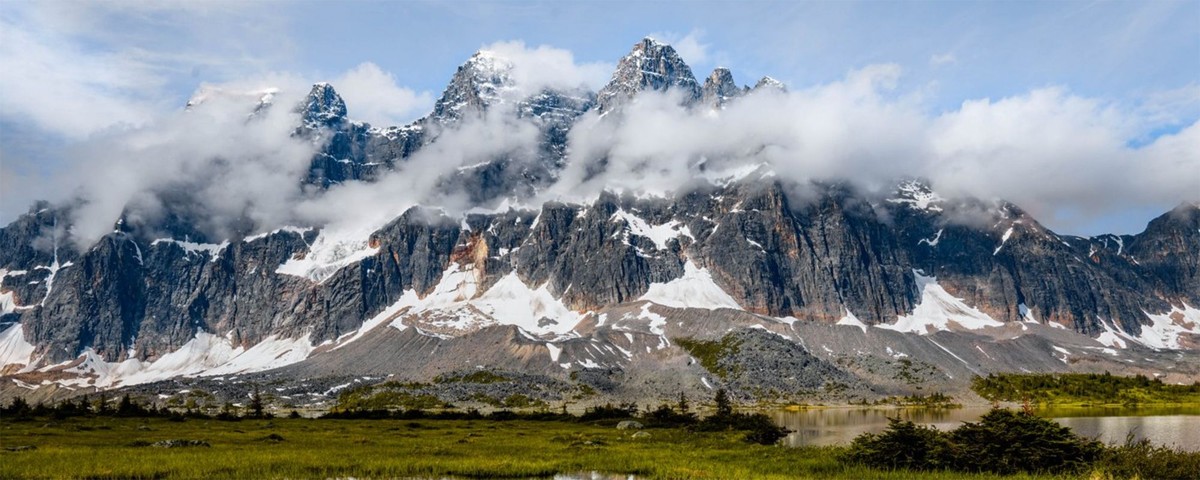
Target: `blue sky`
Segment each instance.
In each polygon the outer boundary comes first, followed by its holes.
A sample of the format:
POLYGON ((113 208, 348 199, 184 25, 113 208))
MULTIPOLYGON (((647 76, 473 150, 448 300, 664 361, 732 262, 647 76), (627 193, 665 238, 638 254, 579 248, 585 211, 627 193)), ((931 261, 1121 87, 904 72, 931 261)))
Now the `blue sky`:
MULTIPOLYGON (((1128 145, 1141 146, 1195 124, 1200 115, 1200 2, 765 2, 316 2, 251 2, 128 3, 0 2, 0 89, 0 144, 0 220, 8 222, 70 165, 63 148, 107 132, 144 125, 179 109, 202 83, 219 84, 266 78, 289 84, 354 78, 369 86, 386 79, 389 96, 379 98, 375 117, 400 122, 423 115, 459 64, 482 46, 517 39, 529 47, 547 45, 573 53, 575 63, 611 66, 640 38, 649 34, 675 44, 699 77, 718 65, 732 68, 736 81, 749 84, 768 74, 798 91, 840 81, 853 71, 882 63, 899 67, 889 95, 915 97, 930 116, 959 109, 966 101, 1010 98, 1043 88, 1057 88, 1121 114, 1121 133, 1128 145)), ((1137 232, 1149 218, 1172 206, 1167 198, 1075 217, 1066 207, 1057 227, 1070 233, 1137 232)), ((1175 175, 1194 176, 1200 186, 1200 172, 1180 171, 1175 175)))

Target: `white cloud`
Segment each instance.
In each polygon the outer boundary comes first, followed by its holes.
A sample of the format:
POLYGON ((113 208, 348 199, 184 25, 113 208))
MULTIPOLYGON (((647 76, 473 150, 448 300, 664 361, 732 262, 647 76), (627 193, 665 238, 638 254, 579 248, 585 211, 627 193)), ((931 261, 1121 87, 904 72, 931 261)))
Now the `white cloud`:
POLYGON ((9 19, 0 16, 0 31, 4 32, 0 48, 0 89, 6 93, 0 96, 0 115, 11 121, 31 121, 43 129, 76 139, 115 125, 139 125, 151 119, 158 108, 156 100, 142 88, 153 89, 162 82, 150 69, 110 53, 86 53, 53 35, 40 35, 9 19))
POLYGON ((894 91, 901 71, 896 65, 874 65, 849 73, 843 80, 791 93, 755 94, 728 105, 724 110, 697 113, 679 106, 676 97, 642 94, 618 122, 589 118, 572 132, 572 156, 559 184, 548 190, 549 197, 579 201, 608 187, 666 193, 698 177, 701 167, 720 170, 747 163, 767 162, 783 179, 803 183, 813 180, 849 180, 872 191, 904 175, 928 178, 943 195, 1010 200, 1053 227, 1069 233, 1102 217, 1133 208, 1169 208, 1182 201, 1194 201, 1200 194, 1200 127, 1195 123, 1176 134, 1162 136, 1141 149, 1129 146, 1129 139, 1155 127, 1137 113, 1100 100, 1076 96, 1061 88, 1045 88, 997 100, 982 99, 964 102, 959 109, 940 114, 931 113, 916 96, 894 91), (600 157, 608 162, 601 176, 588 171, 600 157))
POLYGON ((956 56, 951 52, 945 52, 947 53, 935 54, 930 57, 929 64, 932 66, 937 67, 952 64, 957 62, 956 56))
POLYGON ((672 32, 657 33, 650 35, 653 38, 670 44, 683 59, 687 63, 692 66, 703 65, 708 62, 710 55, 709 50, 711 45, 700 40, 704 35, 704 31, 699 29, 694 29, 685 35, 680 36, 679 34, 672 32))
POLYGON ((244 225, 280 225, 293 220, 293 207, 302 195, 299 182, 309 165, 315 146, 291 135, 300 118, 290 107, 301 100, 295 89, 278 92, 271 107, 253 114, 263 94, 249 95, 246 85, 277 84, 287 82, 277 78, 260 81, 245 81, 232 85, 210 86, 203 101, 187 111, 176 112, 147 127, 95 136, 73 147, 74 168, 61 187, 82 202, 73 212, 73 238, 84 247, 112 229, 113 222, 125 211, 133 221, 153 222, 163 215, 167 206, 192 222, 197 229, 216 238, 231 236, 244 225))
POLYGON ((460 127, 442 132, 437 141, 428 145, 396 165, 396 169, 373 183, 350 182, 332 187, 324 195, 305 199, 296 206, 297 215, 302 221, 315 224, 326 224, 343 231, 369 232, 384 225, 414 205, 420 204, 443 209, 452 215, 472 207, 464 192, 443 190, 438 187, 450 174, 503 156, 520 162, 533 158, 538 139, 538 130, 526 119, 518 119, 507 111, 490 111, 482 117, 469 117, 460 127))
POLYGON ((364 121, 380 127, 406 124, 429 111, 434 102, 431 92, 416 92, 409 88, 398 86, 393 75, 371 62, 365 62, 333 80, 332 84, 346 103, 351 118, 364 121))
POLYGON ((278 37, 279 24, 267 10, 251 2, 210 2, 182 3, 134 2, 62 2, 21 2, 6 4, 0 15, 0 82, 0 117, 6 121, 29 122, 65 138, 77 140, 106 129, 136 127, 154 121, 158 114, 182 107, 175 82, 202 71, 206 78, 219 80, 240 77, 252 71, 260 71, 289 48, 287 41, 257 42, 256 37, 278 37))
POLYGON ((614 68, 613 64, 601 62, 587 63, 576 63, 573 53, 568 50, 542 45, 530 49, 522 40, 492 43, 480 49, 512 63, 511 77, 520 90, 517 95, 527 96, 545 88, 568 90, 583 87, 594 90, 598 89, 608 81, 614 68))

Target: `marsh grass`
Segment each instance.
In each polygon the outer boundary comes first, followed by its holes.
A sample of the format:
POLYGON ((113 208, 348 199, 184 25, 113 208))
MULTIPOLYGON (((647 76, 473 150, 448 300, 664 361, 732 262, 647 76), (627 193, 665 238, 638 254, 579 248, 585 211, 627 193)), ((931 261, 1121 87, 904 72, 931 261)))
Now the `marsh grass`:
POLYGON ((965 476, 961 473, 882 471, 838 462, 841 447, 790 448, 747 444, 739 432, 693 432, 676 428, 649 429, 650 438, 632 439, 632 432, 583 422, 512 420, 378 420, 284 419, 224 421, 81 417, 62 420, 0 421, 0 446, 34 445, 37 449, 20 451, 0 450, 0 478, 349 478, 532 478, 583 472, 601 472, 655 479, 692 478, 819 478, 846 479, 1055 478, 1011 476, 965 476), (211 447, 160 448, 146 445, 169 439, 205 440, 211 447))

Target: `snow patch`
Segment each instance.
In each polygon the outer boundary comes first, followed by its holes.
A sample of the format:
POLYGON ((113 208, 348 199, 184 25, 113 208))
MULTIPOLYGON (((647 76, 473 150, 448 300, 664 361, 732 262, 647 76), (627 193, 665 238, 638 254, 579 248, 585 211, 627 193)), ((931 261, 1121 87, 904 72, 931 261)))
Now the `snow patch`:
POLYGON ((902 332, 916 333, 923 335, 938 331, 949 331, 952 323, 964 329, 975 330, 987 327, 1001 327, 1003 323, 995 320, 977 309, 967 305, 961 300, 946 292, 937 282, 935 277, 922 275, 918 270, 912 271, 922 298, 911 314, 899 317, 895 323, 878 325, 875 327, 902 332))
POLYGON ((699 268, 689 259, 684 266, 684 275, 667 283, 655 283, 650 285, 647 291, 639 300, 652 302, 661 305, 674 308, 700 308, 712 310, 723 308, 742 310, 741 306, 727 293, 716 285, 707 269, 699 268))
POLYGON ((1151 348, 1177 350, 1182 348, 1179 342, 1180 335, 1200 335, 1200 310, 1184 303, 1183 308, 1175 307, 1169 312, 1161 314, 1152 314, 1145 312, 1151 323, 1147 325, 1142 325, 1141 332, 1135 339, 1140 343, 1151 348))
POLYGON ((650 332, 661 337, 665 335, 664 328, 666 324, 666 318, 662 316, 650 311, 651 303, 644 303, 639 314, 640 318, 650 320, 648 327, 650 332))
POLYGON ((1112 327, 1103 318, 1098 318, 1100 324, 1105 330, 1095 339, 1101 344, 1111 348, 1119 348, 1124 349, 1128 346, 1125 338, 1131 338, 1126 334, 1112 327))
POLYGON ((167 238, 162 238, 151 241, 151 246, 161 243, 173 244, 183 249, 189 255, 193 254, 210 256, 210 262, 215 262, 220 258, 220 254, 230 243, 226 240, 219 244, 199 243, 178 240, 167 238))
POLYGON ((509 325, 515 325, 524 330, 538 334, 565 334, 573 330, 583 316, 571 310, 549 292, 547 283, 535 290, 530 288, 517 276, 516 272, 511 272, 500 280, 476 300, 472 304, 499 323, 509 325))
MULTIPOLYGON (((409 308, 408 314, 433 313, 438 319, 436 325, 461 330, 484 324, 517 325, 522 331, 538 335, 563 335, 573 330, 584 316, 571 310, 549 292, 547 284, 533 290, 522 281, 515 272, 511 272, 482 294, 478 294, 477 275, 472 266, 463 267, 454 263, 443 273, 442 278, 431 293, 424 298, 420 298, 411 290, 405 292, 403 297, 365 324, 357 335, 343 344, 358 338, 365 332, 409 308)), ((394 319, 391 326, 402 330, 406 328, 401 319, 394 319)))
POLYGON ((1023 303, 1018 303, 1018 311, 1024 322, 1036 324, 1039 323, 1032 313, 1030 309, 1027 305, 1023 303))
POLYGON ((322 283, 339 270, 378 253, 378 247, 370 247, 370 235, 374 232, 366 229, 357 229, 337 230, 329 228, 321 231, 310 247, 308 252, 300 258, 293 257, 282 264, 275 270, 276 273, 304 278, 316 283, 322 283))
POLYGON ((25 338, 22 325, 18 323, 12 325, 0 333, 0 369, 10 365, 19 364, 29 367, 33 362, 33 356, 37 348, 28 342, 25 338))
POLYGON ((84 351, 80 363, 64 371, 82 375, 78 378, 58 381, 63 385, 94 386, 100 388, 144 384, 181 376, 187 377, 210 376, 256 372, 284 366, 302 361, 314 350, 308 336, 294 339, 281 339, 273 335, 248 349, 240 346, 235 348, 227 338, 199 331, 194 338, 178 349, 162 356, 153 362, 144 362, 133 358, 120 362, 106 362, 90 348, 84 351))
POLYGON ((942 202, 943 198, 919 182, 906 182, 898 186, 898 192, 902 197, 887 199, 887 202, 908 204, 912 209, 936 212, 940 212, 944 209, 935 204, 942 202))
MULTIPOLYGON (((419 300, 414 290, 411 289, 404 291, 400 299, 363 323, 356 331, 343 339, 338 339, 337 345, 330 350, 336 350, 359 339, 382 324, 391 320, 394 320, 397 315, 405 309, 415 305, 419 300)), ((408 327, 397 319, 390 324, 391 327, 396 328, 402 331, 408 327)))
POLYGON ((939 229, 933 239, 922 239, 918 241, 918 245, 922 244, 926 244, 932 247, 936 247, 940 241, 940 237, 942 236, 944 229, 939 229))
POLYGON ((993 251, 993 256, 997 255, 1001 250, 1013 233, 1014 227, 1009 227, 1003 235, 1000 245, 993 251))
POLYGON ((551 343, 546 343, 545 345, 549 352, 550 357, 553 362, 558 362, 562 351, 561 347, 558 346, 551 343))
POLYGON ((658 250, 665 250, 670 239, 685 236, 694 239, 688 227, 675 219, 660 225, 650 225, 643 219, 620 208, 610 217, 610 221, 623 221, 626 225, 625 234, 626 232, 625 243, 629 244, 627 235, 633 235, 648 238, 653 241, 658 250))
POLYGON ((846 315, 838 321, 835 325, 850 326, 860 328, 865 333, 868 331, 868 326, 860 320, 851 312, 847 309, 844 309, 846 315))
POLYGON ((308 227, 285 226, 278 229, 243 238, 243 242, 252 242, 258 240, 283 232, 295 233, 303 238, 303 235, 312 230, 314 228, 308 227))

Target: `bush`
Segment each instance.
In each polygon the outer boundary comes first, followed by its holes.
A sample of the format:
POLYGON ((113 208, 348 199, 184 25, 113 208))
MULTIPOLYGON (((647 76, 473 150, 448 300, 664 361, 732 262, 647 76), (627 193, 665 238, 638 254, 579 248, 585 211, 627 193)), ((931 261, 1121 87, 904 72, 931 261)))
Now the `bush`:
POLYGON ((1076 472, 1090 465, 1100 457, 1103 447, 1101 443, 1075 435, 1071 430, 1052 420, 1038 417, 1028 412, 1003 409, 993 409, 983 416, 978 423, 966 423, 950 433, 950 441, 961 447, 960 456, 956 461, 958 469, 966 471, 983 471, 1007 474, 1022 472, 1057 473, 1076 472))
POLYGON ((844 457, 846 461, 863 464, 875 468, 888 469, 932 470, 946 468, 949 459, 954 457, 953 448, 943 433, 931 427, 917 425, 910 421, 901 421, 898 417, 889 419, 889 425, 885 431, 879 434, 863 434, 854 439, 844 457))
POLYGON ((1115 478, 1134 478, 1164 480, 1182 480, 1195 479, 1200 471, 1200 452, 1189 452, 1163 447, 1155 447, 1146 439, 1135 441, 1131 433, 1126 439, 1124 445, 1107 448, 1099 464, 1100 470, 1115 478))
POLYGON ((878 435, 864 434, 854 440, 844 459, 876 468, 923 470, 947 469, 966 472, 986 472, 1002 474, 1027 473, 1044 473, 1057 474, 1078 472, 1090 466, 1100 458, 1105 448, 1099 442, 1080 437, 1052 420, 1041 418, 1027 412, 1016 412, 1004 409, 992 409, 976 423, 967 423, 948 433, 893 418, 884 432, 878 435))
POLYGON ((641 417, 647 425, 653 427, 666 428, 693 425, 697 423, 698 419, 695 414, 687 412, 679 413, 669 405, 663 404, 656 409, 648 412, 641 417))
POLYGON ((635 403, 625 403, 615 407, 611 404, 607 404, 603 406, 598 406, 587 408, 579 420, 586 421, 604 420, 615 419, 627 419, 636 418, 639 409, 635 403))

